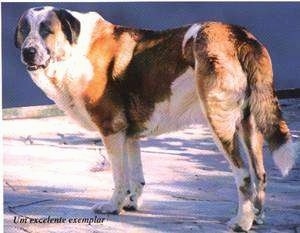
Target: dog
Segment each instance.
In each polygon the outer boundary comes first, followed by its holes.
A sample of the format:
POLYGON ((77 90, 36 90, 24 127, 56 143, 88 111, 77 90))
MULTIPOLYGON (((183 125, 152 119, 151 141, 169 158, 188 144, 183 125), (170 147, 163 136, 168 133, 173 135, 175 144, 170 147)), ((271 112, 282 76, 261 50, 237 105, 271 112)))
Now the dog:
POLYGON ((210 22, 198 23, 164 31, 157 31, 129 28, 112 24, 95 12, 83 13, 51 7, 30 8, 20 17, 15 34, 15 46, 21 50, 21 59, 32 79, 64 112, 82 126, 90 130, 99 132, 111 162, 115 188, 110 201, 105 204, 97 204, 92 208, 96 213, 119 214, 122 209, 129 211, 137 210, 138 202, 145 184, 140 155, 139 138, 177 130, 200 121, 202 115, 208 123, 216 143, 230 164, 236 183, 239 200, 237 216, 228 222, 233 231, 248 231, 254 223, 262 225, 266 182, 266 174, 263 163, 263 152, 262 147, 265 140, 273 154, 273 158, 283 175, 287 175, 296 160, 290 132, 281 112, 273 86, 273 76, 271 60, 267 50, 254 36, 243 27, 219 22, 210 22), (249 160, 249 168, 245 163, 239 151, 239 140, 243 144, 249 160))

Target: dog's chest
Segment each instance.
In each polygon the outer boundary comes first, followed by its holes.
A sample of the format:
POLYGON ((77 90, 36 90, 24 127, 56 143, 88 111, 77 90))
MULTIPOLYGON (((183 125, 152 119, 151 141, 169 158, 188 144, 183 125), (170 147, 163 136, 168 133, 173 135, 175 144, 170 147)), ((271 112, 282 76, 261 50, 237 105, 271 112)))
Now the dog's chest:
POLYGON ((84 103, 82 99, 80 94, 81 90, 78 90, 74 91, 74 88, 79 89, 83 88, 79 86, 82 84, 78 83, 79 84, 73 83, 78 86, 76 88, 72 85, 64 84, 62 88, 57 92, 57 96, 55 97, 55 101, 59 108, 64 111, 67 115, 77 122, 80 125, 84 128, 91 131, 97 131, 98 129, 96 125, 92 121, 90 116, 87 111, 84 103))
POLYGON ((75 63, 65 64, 60 64, 48 71, 47 75, 44 73, 38 73, 31 75, 32 78, 36 85, 40 87, 50 99, 54 101, 58 107, 85 129, 93 131, 97 131, 98 129, 96 125, 92 121, 87 111, 84 103, 82 98, 82 94, 86 87, 90 79, 91 75, 91 69, 88 63, 84 62, 80 62, 80 64, 75 63))

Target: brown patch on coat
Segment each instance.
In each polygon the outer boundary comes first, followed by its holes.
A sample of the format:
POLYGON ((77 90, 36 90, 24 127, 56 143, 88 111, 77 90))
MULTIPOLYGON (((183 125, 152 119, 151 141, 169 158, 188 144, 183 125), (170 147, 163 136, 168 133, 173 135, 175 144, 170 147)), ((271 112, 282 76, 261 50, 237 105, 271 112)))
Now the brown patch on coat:
POLYGON ((100 20, 95 28, 94 37, 91 44, 87 57, 90 61, 93 68, 93 76, 82 96, 83 96, 87 110, 91 116, 92 121, 96 124, 101 132, 105 136, 115 133, 125 128, 126 128, 126 119, 122 113, 122 109, 120 106, 120 95, 109 85, 112 81, 112 77, 109 77, 108 70, 118 48, 118 45, 111 35, 113 31, 113 25, 101 20, 100 20))
POLYGON ((245 80, 243 80, 243 74, 237 57, 237 53, 234 44, 230 39, 230 32, 225 24, 214 22, 203 24, 203 25, 195 41, 195 57, 197 61, 196 71, 197 75, 197 81, 199 94, 203 104, 205 113, 214 131, 224 145, 231 144, 236 130, 235 126, 228 128, 228 122, 224 119, 235 119, 234 110, 239 108, 242 95, 236 94, 243 91, 245 80), (222 95, 222 98, 217 95, 222 95))
POLYGON ((183 28, 160 32, 123 28, 100 21, 94 36, 94 41, 91 46, 88 58, 91 62, 94 69, 94 76, 84 93, 84 97, 88 111, 90 112, 92 119, 106 135, 117 132, 119 130, 126 128, 127 134, 132 135, 136 134, 144 129, 144 124, 150 117, 156 103, 164 100, 171 95, 171 85, 174 80, 188 68, 188 66, 181 53, 181 46, 182 40, 187 28, 183 28), (114 127, 112 122, 117 114, 119 117, 119 122, 124 122, 118 127, 114 127))
POLYGON ((182 41, 187 28, 180 28, 161 32, 147 31, 144 30, 140 31, 140 40, 135 49, 134 55, 120 83, 120 91, 123 91, 124 104, 129 125, 127 132, 130 136, 140 132, 144 129, 144 124, 150 117, 155 107, 155 103, 161 102, 170 97, 171 93, 171 86, 174 80, 187 70, 188 66, 187 61, 183 58, 182 51, 182 41))

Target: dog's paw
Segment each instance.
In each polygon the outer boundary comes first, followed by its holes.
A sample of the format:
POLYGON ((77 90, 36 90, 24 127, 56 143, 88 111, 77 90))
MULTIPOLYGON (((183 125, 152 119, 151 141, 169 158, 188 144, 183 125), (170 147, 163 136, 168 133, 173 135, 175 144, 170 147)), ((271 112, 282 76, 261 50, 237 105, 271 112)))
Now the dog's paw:
POLYGON ((235 232, 247 232, 251 229, 252 225, 252 221, 250 217, 250 220, 246 220, 240 221, 242 220, 237 217, 235 217, 231 219, 228 223, 229 224, 227 224, 230 229, 235 232))
POLYGON ((128 211, 136 211, 138 208, 138 206, 136 198, 133 198, 135 197, 131 195, 130 197, 129 195, 128 199, 127 197, 124 203, 123 210, 128 211))
POLYGON ((123 208, 125 211, 137 211, 142 203, 142 199, 140 198, 138 199, 136 195, 133 194, 131 195, 125 199, 124 203, 123 208))
POLYGON ((128 211, 137 211, 137 206, 136 205, 132 205, 128 204, 129 205, 125 205, 123 208, 123 210, 128 211))
POLYGON ((97 214, 111 214, 118 215, 120 212, 117 207, 110 202, 103 204, 95 204, 92 208, 93 211, 97 214))
POLYGON ((253 223, 255 225, 263 225, 264 224, 264 220, 265 216, 263 210, 261 213, 255 216, 253 223))

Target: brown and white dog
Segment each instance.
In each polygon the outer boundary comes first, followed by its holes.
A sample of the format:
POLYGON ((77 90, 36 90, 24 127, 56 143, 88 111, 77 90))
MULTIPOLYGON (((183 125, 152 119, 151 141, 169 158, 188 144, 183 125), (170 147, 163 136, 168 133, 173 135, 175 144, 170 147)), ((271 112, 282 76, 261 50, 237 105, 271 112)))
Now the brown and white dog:
POLYGON ((266 177, 263 161, 262 145, 265 139, 282 174, 286 175, 295 162, 295 154, 289 130, 282 116, 274 90, 271 60, 265 47, 251 34, 242 27, 216 22, 199 23, 165 31, 157 31, 133 29, 111 24, 94 12, 84 14, 72 11, 50 7, 28 9, 21 17, 18 24, 15 37, 15 45, 21 49, 21 58, 33 80, 65 113, 87 129, 99 131, 111 160, 115 187, 111 200, 106 205, 97 204, 92 208, 99 213, 112 213, 117 214, 122 210, 136 210, 139 197, 145 184, 140 156, 139 137, 154 135, 176 130, 200 120, 202 113, 208 122, 216 142, 231 166, 235 179, 239 196, 239 206, 237 216, 230 221, 230 227, 237 231, 248 231, 253 223, 262 224, 263 207, 265 196, 266 177), (250 168, 246 166, 239 152, 239 138, 248 153, 250 168))

